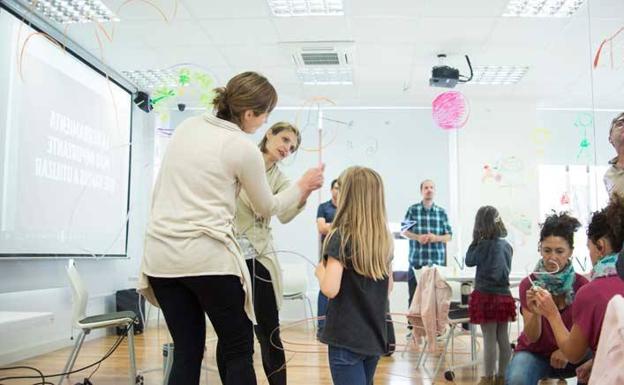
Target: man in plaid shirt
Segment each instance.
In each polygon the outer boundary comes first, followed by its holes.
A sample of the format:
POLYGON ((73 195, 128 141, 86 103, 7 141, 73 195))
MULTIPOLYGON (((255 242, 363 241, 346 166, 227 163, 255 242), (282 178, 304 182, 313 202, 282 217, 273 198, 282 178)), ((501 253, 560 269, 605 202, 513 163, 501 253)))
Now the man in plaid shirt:
POLYGON ((419 269, 424 266, 437 265, 446 265, 446 243, 451 240, 452 233, 445 210, 441 207, 434 204, 435 186, 434 182, 430 180, 424 180, 420 186, 421 194, 423 198, 421 203, 415 204, 408 209, 402 228, 402 235, 409 239, 409 260, 410 268, 408 272, 409 306, 412 300, 417 284, 413 269, 419 269))

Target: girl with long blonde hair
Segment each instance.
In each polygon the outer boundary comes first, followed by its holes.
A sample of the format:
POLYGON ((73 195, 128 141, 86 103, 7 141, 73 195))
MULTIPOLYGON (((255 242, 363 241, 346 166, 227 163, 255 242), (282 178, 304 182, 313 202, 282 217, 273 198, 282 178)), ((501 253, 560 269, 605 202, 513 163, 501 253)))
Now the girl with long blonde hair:
POLYGON ((371 385, 379 357, 388 352, 388 329, 386 325, 386 312, 391 279, 392 236, 388 228, 382 177, 372 169, 358 166, 346 169, 339 178, 340 192, 338 200, 338 209, 330 231, 324 243, 323 259, 316 271, 321 290, 330 299, 327 311, 325 327, 320 337, 320 341, 329 345, 328 356, 334 385, 371 385))

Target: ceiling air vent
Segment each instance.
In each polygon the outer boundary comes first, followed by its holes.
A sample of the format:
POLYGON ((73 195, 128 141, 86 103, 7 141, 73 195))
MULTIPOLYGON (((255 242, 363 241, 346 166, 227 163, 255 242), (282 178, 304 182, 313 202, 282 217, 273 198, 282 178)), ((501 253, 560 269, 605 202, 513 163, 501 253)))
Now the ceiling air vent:
POLYGON ((285 42, 280 44, 287 49, 288 49, 295 65, 298 78, 306 85, 320 85, 324 84, 343 85, 349 85, 353 84, 353 78, 352 59, 354 43, 350 41, 328 41, 326 42, 285 42))
POLYGON ((320 53, 312 52, 302 52, 301 57, 304 65, 340 65, 339 55, 335 52, 318 52, 320 53))
POLYGON ((351 59, 353 44, 352 42, 328 42, 310 43, 302 42, 300 43, 283 43, 290 48, 294 63, 299 67, 306 66, 342 66, 351 64, 351 59))

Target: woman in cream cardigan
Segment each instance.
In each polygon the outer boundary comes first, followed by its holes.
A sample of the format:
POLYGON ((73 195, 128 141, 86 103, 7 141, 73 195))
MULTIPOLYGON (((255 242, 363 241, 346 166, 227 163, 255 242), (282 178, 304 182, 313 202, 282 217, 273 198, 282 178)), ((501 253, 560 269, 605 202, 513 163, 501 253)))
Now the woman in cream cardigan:
POLYGON ((147 228, 139 289, 150 302, 157 302, 162 310, 175 346, 173 364, 168 385, 198 385, 205 343, 205 314, 209 317, 218 337, 217 364, 223 385, 255 385, 256 381, 252 360, 254 311, 251 298, 251 281, 248 270, 234 234, 234 219, 237 195, 243 188, 257 212, 266 218, 296 204, 323 185, 323 166, 309 170, 295 183, 275 196, 265 178, 265 166, 261 153, 244 133, 253 133, 264 123, 277 102, 276 91, 266 78, 254 72, 246 72, 233 77, 224 88, 218 88, 214 103, 216 114, 208 113, 185 120, 177 128, 168 145, 154 189, 151 214, 147 228))
MULTIPOLYGON (((238 240, 243 252, 253 284, 254 307, 257 323, 254 328, 260 345, 264 370, 270 385, 287 385, 286 376, 285 357, 279 333, 279 310, 282 300, 282 278, 278 259, 273 246, 270 224, 271 218, 260 215, 255 212, 246 192, 242 191, 237 201, 235 224, 238 240)), ((297 151, 301 141, 299 130, 288 122, 278 122, 268 130, 259 145, 265 164, 267 181, 273 193, 277 194, 287 189, 291 184, 290 180, 281 172, 278 163, 297 151)), ((276 214, 281 223, 289 223, 304 207, 307 196, 302 196, 300 201, 276 214)))

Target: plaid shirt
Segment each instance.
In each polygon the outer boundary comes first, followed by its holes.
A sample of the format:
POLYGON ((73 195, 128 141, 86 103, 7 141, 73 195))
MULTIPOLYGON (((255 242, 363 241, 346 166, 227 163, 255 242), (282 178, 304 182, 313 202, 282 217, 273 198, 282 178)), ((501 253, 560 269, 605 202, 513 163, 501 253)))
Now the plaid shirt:
MULTIPOLYGON (((412 205, 408 210, 405 217, 405 221, 413 221, 417 222, 406 230, 416 234, 424 234, 431 233, 435 235, 443 235, 447 234, 452 235, 451 227, 448 222, 448 218, 444 209, 434 204, 430 209, 426 209, 422 203, 412 205)), ((411 266, 417 268, 434 264, 441 265, 445 265, 445 242, 440 242, 430 243, 423 245, 414 240, 409 240, 409 261, 411 266)))

